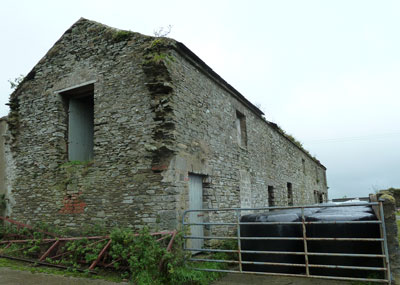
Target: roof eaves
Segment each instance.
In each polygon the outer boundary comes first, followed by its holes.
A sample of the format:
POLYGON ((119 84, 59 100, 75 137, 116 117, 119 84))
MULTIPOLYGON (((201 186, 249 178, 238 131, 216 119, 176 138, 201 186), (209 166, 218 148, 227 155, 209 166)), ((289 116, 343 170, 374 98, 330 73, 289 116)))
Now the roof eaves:
POLYGON ((220 76, 214 71, 203 61, 194 53, 181 42, 175 41, 175 43, 170 46, 182 56, 187 59, 191 62, 197 67, 206 75, 211 79, 218 84, 246 106, 264 121, 268 125, 275 130, 286 139, 293 145, 318 164, 326 170, 326 168, 319 160, 315 158, 311 155, 303 148, 299 146, 284 134, 275 123, 267 121, 263 116, 264 114, 261 110, 254 105, 248 100, 238 91, 228 83, 220 76))

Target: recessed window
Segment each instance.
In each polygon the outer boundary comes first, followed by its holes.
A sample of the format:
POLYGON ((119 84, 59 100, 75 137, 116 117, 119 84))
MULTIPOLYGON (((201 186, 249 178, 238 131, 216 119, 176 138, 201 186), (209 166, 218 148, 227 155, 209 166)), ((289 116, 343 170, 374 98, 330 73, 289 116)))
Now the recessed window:
POLYGON ((314 199, 315 203, 323 203, 324 201, 324 193, 320 192, 321 191, 314 190, 314 199))
POLYGON ((319 192, 316 190, 314 190, 314 203, 319 203, 319 192))
POLYGON ((92 84, 83 86, 59 93, 63 96, 67 111, 68 123, 68 159, 71 161, 87 161, 93 159, 93 148, 94 126, 94 85, 92 84))
POLYGON ((236 123, 237 135, 237 139, 239 146, 244 147, 248 146, 247 145, 247 140, 246 123, 246 119, 244 115, 238 111, 236 113, 236 123))
POLYGON ((324 201, 324 194, 323 193, 319 193, 319 203, 323 203, 324 201))
POLYGON ((305 159, 302 159, 302 166, 303 174, 306 174, 306 170, 305 159))
POLYGON ((288 206, 293 206, 294 202, 293 196, 292 183, 289 183, 288 181, 287 186, 287 194, 288 202, 288 206))
POLYGON ((275 200, 274 191, 274 187, 272 186, 268 186, 268 203, 269 207, 271 207, 275 206, 275 200))

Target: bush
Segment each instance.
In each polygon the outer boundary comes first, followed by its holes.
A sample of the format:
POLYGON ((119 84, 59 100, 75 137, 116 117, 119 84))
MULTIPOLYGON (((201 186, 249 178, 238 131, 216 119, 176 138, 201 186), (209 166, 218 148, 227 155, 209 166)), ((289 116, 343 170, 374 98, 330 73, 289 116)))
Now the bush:
MULTIPOLYGON (((117 272, 123 278, 129 278, 135 285, 156 284, 180 284, 203 285, 219 278, 222 273, 215 272, 195 271, 192 267, 215 269, 226 268, 227 264, 213 263, 188 263, 184 261, 188 256, 183 249, 183 233, 181 232, 176 235, 172 252, 166 250, 169 239, 157 240, 160 236, 152 236, 147 228, 143 228, 138 234, 134 234, 130 229, 117 228, 111 231, 110 237, 112 241, 105 263, 113 263, 113 272, 117 272)), ((105 246, 109 239, 97 240, 83 239, 64 242, 58 253, 64 253, 60 259, 45 258, 47 263, 60 264, 69 267, 69 271, 85 270, 89 272, 87 266, 97 259, 100 252, 105 246)), ((0 226, 0 238, 14 236, 18 238, 22 236, 35 239, 28 243, 14 244, 4 250, 3 254, 38 259, 47 249, 50 245, 42 242, 46 234, 12 226, 0 226)), ((104 232, 104 229, 95 228, 96 233, 104 232)), ((40 229, 49 230, 47 226, 41 224, 40 229)), ((228 256, 221 256, 214 259, 223 259, 228 256)), ((100 269, 96 267, 97 272, 100 269)))

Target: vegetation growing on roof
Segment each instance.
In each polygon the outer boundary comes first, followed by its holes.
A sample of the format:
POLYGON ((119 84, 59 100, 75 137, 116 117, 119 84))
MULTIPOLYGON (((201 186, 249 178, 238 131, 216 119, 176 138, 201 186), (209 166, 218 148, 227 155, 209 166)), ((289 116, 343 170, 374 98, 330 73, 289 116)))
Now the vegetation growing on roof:
POLYGON ((299 148, 306 153, 311 157, 318 162, 320 161, 314 156, 312 155, 311 154, 308 150, 304 148, 303 144, 299 141, 293 136, 285 131, 278 125, 274 123, 269 123, 276 129, 284 136, 299 148))
POLYGON ((10 88, 14 90, 17 88, 20 83, 24 80, 25 76, 21 74, 13 80, 8 80, 8 81, 10 84, 10 88))
POLYGON ((145 59, 143 63, 145 65, 150 65, 154 64, 158 65, 162 63, 164 63, 168 64, 169 62, 173 62, 175 61, 174 57, 170 54, 166 52, 169 42, 168 44, 168 39, 159 38, 155 38, 150 44, 148 48, 146 48, 145 53, 145 59))
MULTIPOLYGON (((5 104, 10 107, 10 111, 7 120, 9 128, 9 130, 14 140, 18 132, 19 127, 20 123, 19 116, 19 107, 20 107, 18 95, 12 94, 9 99, 9 103, 5 104)), ((22 75, 21 75, 12 80, 7 80, 10 84, 10 88, 15 91, 20 85, 24 80, 26 78, 22 75)))
POLYGON ((119 42, 128 40, 135 34, 131 31, 121 30, 117 30, 113 35, 112 38, 114 42, 119 42))
POLYGON ((157 39, 159 38, 155 39, 151 42, 150 47, 151 48, 158 48, 162 46, 163 44, 163 40, 161 39, 157 39))
POLYGON ((168 25, 164 30, 164 27, 160 27, 158 30, 154 30, 153 33, 155 37, 165 37, 169 35, 172 29, 172 25, 168 25))

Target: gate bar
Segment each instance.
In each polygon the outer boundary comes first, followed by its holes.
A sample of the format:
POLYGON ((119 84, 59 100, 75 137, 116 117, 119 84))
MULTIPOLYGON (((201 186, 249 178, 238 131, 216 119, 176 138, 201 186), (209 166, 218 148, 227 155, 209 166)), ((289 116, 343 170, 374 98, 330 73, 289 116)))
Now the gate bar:
POLYGON ((271 209, 270 210, 282 209, 286 209, 313 208, 315 209, 320 208, 338 207, 361 206, 368 206, 379 205, 379 203, 377 202, 371 202, 367 203, 361 202, 363 203, 359 203, 337 204, 331 204, 317 205, 319 206, 313 205, 291 206, 283 206, 269 207, 247 208, 222 208, 218 209, 214 208, 208 209, 189 209, 184 211, 184 213, 189 212, 191 212, 196 211, 194 212, 205 211, 209 212, 234 211, 238 210, 241 211, 255 211, 271 209))
MULTIPOLYGON (((316 221, 305 221, 305 224, 358 224, 381 224, 381 221, 377 220, 375 220, 370 221, 322 221, 324 222, 316 221)), ((302 224, 301 220, 300 222, 241 222, 238 224, 242 225, 300 225, 302 224)), ((225 225, 236 226, 237 224, 238 223, 215 223, 209 222, 197 223, 183 222, 183 225, 225 225)))
MULTIPOLYGON (((321 238, 315 237, 311 238, 305 237, 307 238, 299 237, 240 237, 240 240, 299 240, 320 241, 318 240, 327 241, 366 241, 364 242, 379 241, 381 242, 385 240, 382 238, 321 238)), ((234 237, 228 237, 208 236, 184 236, 185 239, 201 239, 208 240, 206 239, 227 240, 235 240, 238 238, 234 237)))
MULTIPOLYGON (((362 278, 344 277, 313 275, 308 276, 300 274, 275 273, 264 272, 242 271, 243 273, 257 275, 281 276, 292 277, 302 277, 307 278, 326 279, 334 280, 355 281, 365 281, 381 283, 388 283, 389 281, 385 279, 374 279, 362 278)), ((215 272, 236 273, 240 273, 239 271, 231 270, 215 269, 195 268, 191 268, 193 269, 201 271, 215 272)))
MULTIPOLYGON (((340 269, 359 270, 382 271, 386 271, 387 269, 386 268, 378 267, 353 266, 336 265, 314 264, 310 264, 307 266, 311 267, 320 268, 340 269)), ((245 261, 241 261, 243 265, 244 264, 265 265, 281 266, 306 267, 306 265, 304 264, 282 263, 272 262, 259 262, 245 261)), ((238 264, 239 262, 235 260, 218 260, 214 259, 198 258, 192 258, 188 261, 201 262, 199 261, 206 262, 227 263, 231 263, 238 264)))
MULTIPOLYGON (((383 254, 359 254, 337 253, 326 253, 308 252, 309 256, 313 255, 314 256, 337 256, 342 257, 340 256, 355 257, 377 258, 382 258, 386 256, 383 254)), ((306 253, 302 252, 296 252, 274 251, 259 251, 245 250, 241 250, 242 253, 246 253, 267 254, 280 254, 299 255, 303 255, 306 253)), ((195 251, 216 252, 236 253, 239 251, 235 250, 228 250, 216 249, 194 248, 187 248, 184 250, 189 251, 195 251)))

